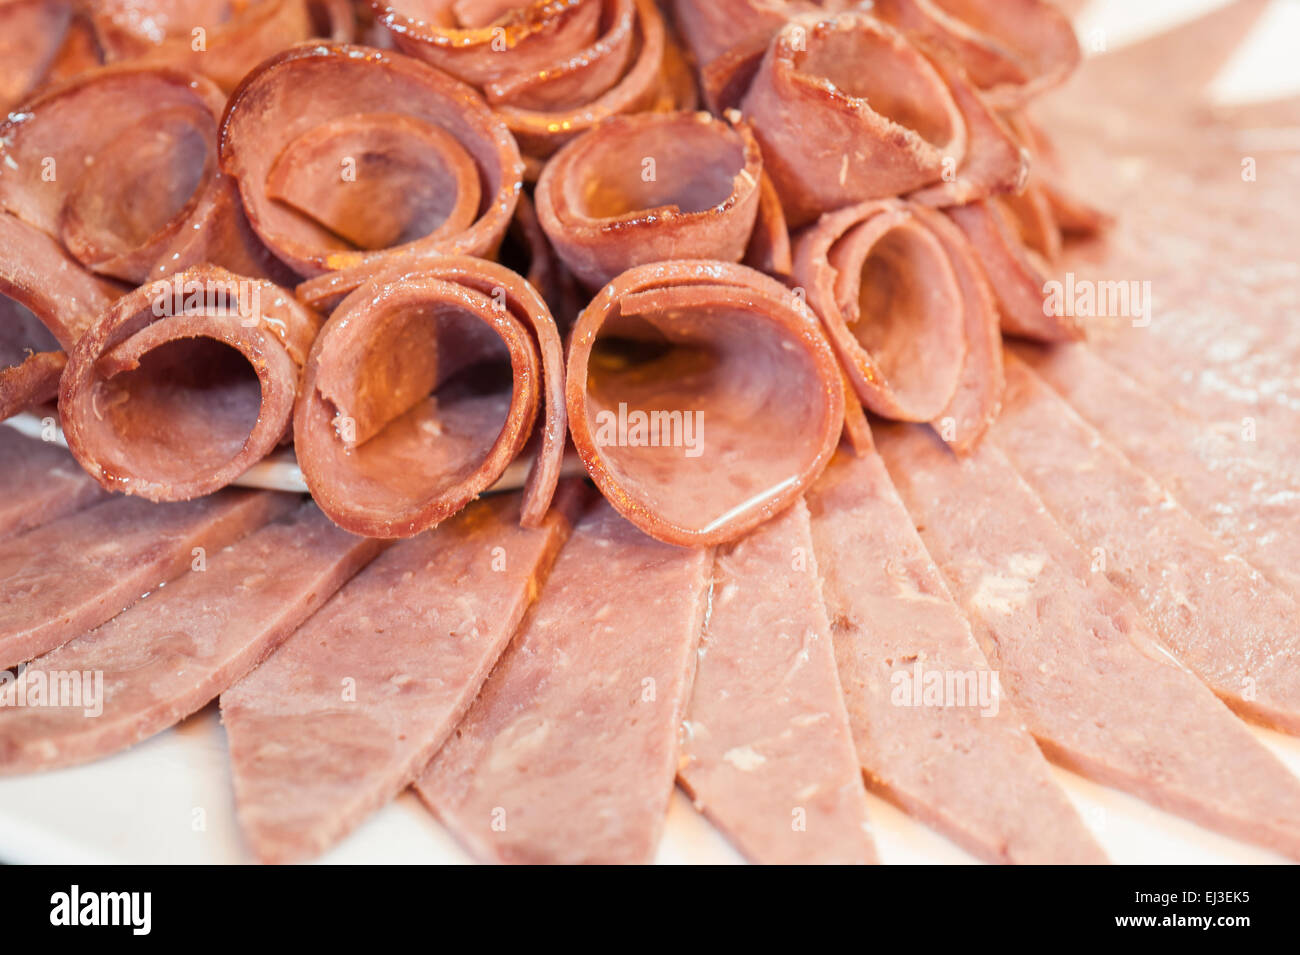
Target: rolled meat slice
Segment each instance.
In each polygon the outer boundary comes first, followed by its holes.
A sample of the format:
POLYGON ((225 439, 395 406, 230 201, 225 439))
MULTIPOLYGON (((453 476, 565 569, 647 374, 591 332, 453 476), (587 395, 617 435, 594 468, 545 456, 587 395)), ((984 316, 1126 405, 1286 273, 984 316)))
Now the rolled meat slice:
POLYGON ((349 268, 459 254, 486 255, 495 251, 511 220, 522 186, 523 164, 511 134, 471 88, 413 58, 369 48, 334 44, 295 46, 259 65, 231 96, 219 133, 222 170, 235 178, 251 225, 276 254, 301 275, 314 276, 349 268))
POLYGON ((797 246, 794 279, 807 293, 808 303, 821 318, 859 400, 874 413, 894 420, 929 421, 960 451, 973 447, 998 413, 1003 383, 1000 339, 994 302, 977 260, 961 232, 941 214, 921 206, 897 200, 866 203, 826 215, 803 234, 797 246))
POLYGON ((225 96, 213 83, 199 76, 163 67, 125 65, 100 68, 47 90, 0 124, 0 207, 59 242, 71 258, 90 271, 137 285, 202 262, 220 265, 246 275, 270 276, 284 273, 248 227, 230 181, 217 170, 216 131, 225 96))
POLYGON ((610 283, 581 315, 571 336, 566 384, 570 428, 575 446, 594 481, 611 503, 639 528, 662 541, 687 546, 706 546, 733 540, 790 505, 829 462, 844 424, 844 393, 842 374, 815 318, 798 297, 776 281, 741 265, 706 260, 682 260, 633 268, 610 283))
POLYGON ((927 188, 926 201, 943 205, 1019 188, 1025 179, 1024 157, 1010 132, 980 100, 958 69, 930 57, 891 27, 863 13, 845 13, 827 19, 805 18, 783 26, 768 48, 740 105, 745 117, 752 124, 791 226, 802 226, 822 213, 866 200, 892 197, 927 188))
POLYGON ((245 278, 213 266, 199 266, 141 287, 119 299, 94 322, 72 351, 60 387, 60 411, 69 448, 85 469, 105 487, 159 501, 189 500, 227 486, 288 436, 301 373, 322 319, 295 300, 290 292, 269 282, 245 278))
POLYGON ((0 113, 18 105, 50 78, 56 70, 65 47, 69 44, 76 20, 76 3, 72 0, 0 0, 0 63, 5 64, 0 79, 0 113))
POLYGON ((293 44, 317 37, 347 42, 353 38, 355 17, 346 0, 121 0, 98 0, 90 6, 96 37, 107 61, 134 60, 165 64, 207 76, 225 90, 230 91, 259 62, 293 44))
POLYGON ((1081 62, 1081 52, 1069 17, 1047 0, 876 0, 872 7, 874 13, 920 41, 933 45, 965 70, 990 105, 1001 111, 1019 108, 1039 94, 1062 83, 1081 62))
POLYGON ((736 262, 745 257, 761 201, 762 156, 751 132, 743 125, 733 125, 704 113, 663 113, 611 118, 564 147, 546 166, 536 188, 536 205, 539 222, 565 264, 588 287, 599 288, 630 267, 675 258, 713 258, 736 262))
POLYGON ((381 22, 394 33, 399 49, 425 60, 482 89, 488 101, 515 134, 525 155, 547 157, 566 141, 611 115, 636 112, 654 107, 672 79, 665 71, 667 43, 663 19, 654 0, 570 0, 566 2, 513 0, 472 3, 467 0, 371 0, 381 22))
POLYGON ((296 451, 305 480, 321 508, 341 526, 355 533, 389 538, 412 536, 450 517, 493 484, 533 435, 533 425, 544 402, 540 446, 526 484, 522 522, 535 527, 544 519, 558 480, 566 432, 561 339, 543 299, 524 279, 495 263, 464 257, 437 260, 418 271, 380 273, 360 284, 335 310, 311 350, 295 420, 296 451))

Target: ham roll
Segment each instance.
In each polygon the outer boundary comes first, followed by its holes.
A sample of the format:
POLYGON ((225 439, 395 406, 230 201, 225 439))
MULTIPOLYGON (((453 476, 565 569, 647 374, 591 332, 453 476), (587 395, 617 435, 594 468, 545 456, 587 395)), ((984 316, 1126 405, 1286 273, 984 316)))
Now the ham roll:
POLYGON ((665 113, 612 118, 566 146, 548 163, 536 188, 536 205, 539 221, 565 264, 584 284, 597 289, 633 266, 674 258, 712 258, 738 262, 745 255, 759 210, 763 169, 762 156, 750 131, 702 113, 665 113))
POLYGON ((1027 159, 1009 130, 985 105, 958 68, 937 56, 929 56, 896 30, 864 13, 845 13, 832 18, 799 20, 783 27, 766 50, 740 103, 746 120, 752 124, 791 226, 802 226, 820 214, 858 202, 920 192, 918 200, 934 205, 952 205, 1023 187, 1027 159))
POLYGON ((199 266, 150 283, 118 299, 92 325, 72 349, 61 382, 59 407, 69 448, 85 470, 107 488, 159 501, 178 501, 206 495, 229 484, 288 437, 302 367, 321 322, 318 316, 298 303, 287 290, 265 281, 242 277, 213 266, 199 266))
POLYGON ((661 541, 685 546, 709 546, 736 539, 790 505, 822 471, 838 443, 844 420, 844 388, 840 368, 815 318, 799 297, 776 281, 742 265, 720 261, 682 260, 633 267, 605 287, 579 318, 571 337, 566 386, 571 435, 586 468, 607 499, 634 524, 661 541))
POLYGON ((283 272, 247 226, 232 182, 218 171, 215 131, 226 98, 216 86, 204 78, 166 67, 102 67, 43 92, 0 125, 0 208, 54 239, 82 268, 135 286, 199 263, 217 264, 246 275, 267 276, 283 272))
POLYGON ((666 56, 668 45, 663 18, 653 0, 397 0, 392 2, 371 1, 381 23, 393 32, 399 49, 430 62, 482 90, 488 102, 516 136, 526 156, 545 158, 573 137, 612 115, 643 111, 674 103, 677 73, 666 56))
POLYGON ((887 199, 863 204, 828 214, 802 235, 796 249, 794 277, 823 323, 859 401, 872 412, 890 419, 934 423, 942 436, 960 452, 972 450, 999 412, 1004 383, 996 304, 976 256, 961 231, 941 213, 914 203, 887 199))
POLYGON ((357 286, 336 308, 312 348, 293 427, 299 464, 316 503, 340 526, 359 535, 392 538, 413 536, 447 519, 496 482, 533 436, 539 412, 544 414, 536 457, 527 478, 522 522, 537 527, 546 514, 558 480, 566 433, 562 346, 554 321, 539 293, 521 277, 498 264, 470 257, 445 257, 413 271, 379 272, 357 286))
POLYGON ((0 73, 0 115, 22 103, 44 84, 61 80, 96 66, 100 63, 99 51, 88 20, 83 16, 76 0, 0 0, 0 63, 5 67, 0 73))
POLYGON ((1080 63, 1081 55, 1069 17, 1048 0, 874 0, 872 12, 900 28, 910 36, 942 52, 965 71, 991 107, 1003 112, 1023 107, 1030 99, 1063 82, 1080 63))
POLYGON ((494 253, 510 223, 522 186, 523 165, 514 138, 472 89, 422 62, 400 54, 347 45, 303 45, 276 55, 248 75, 230 99, 220 130, 220 165, 235 179, 252 227, 282 260, 301 275, 314 276, 355 268, 364 276, 378 266, 449 255, 494 253))

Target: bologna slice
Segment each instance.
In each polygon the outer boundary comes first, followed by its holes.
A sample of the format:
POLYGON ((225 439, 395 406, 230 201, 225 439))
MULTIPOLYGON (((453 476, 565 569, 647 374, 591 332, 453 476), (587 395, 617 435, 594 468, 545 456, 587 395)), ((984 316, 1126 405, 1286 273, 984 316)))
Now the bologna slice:
POLYGON ((420 796, 478 858, 506 863, 646 863, 652 860, 662 831, 678 763, 678 735, 691 690, 696 651, 710 590, 712 552, 674 548, 645 536, 601 499, 582 517, 557 561, 547 586, 466 716, 417 783, 420 796), (628 586, 609 588, 608 580, 630 581, 628 586))
POLYGON ((619 511, 645 532, 663 541, 689 546, 708 546, 736 539, 794 502, 821 471, 833 452, 843 426, 845 393, 842 374, 816 319, 801 298, 774 280, 746 267, 717 261, 684 260, 637 267, 614 279, 581 315, 571 337, 566 383, 569 421, 574 444, 598 487, 619 511))
POLYGON ((413 272, 381 272, 358 285, 334 311, 314 344, 306 368, 294 426, 298 463, 317 503, 343 528, 370 536, 409 537, 440 523, 492 486, 534 435, 534 423, 542 416, 538 453, 529 471, 522 518, 531 527, 543 520, 558 481, 566 432, 561 340, 543 298, 524 279, 495 263, 466 257, 449 257, 429 262, 413 272))
POLYGON ((1300 535, 1276 532, 1278 528, 1300 527, 1300 478, 1253 459, 1241 442, 1173 404, 1099 358, 1091 349, 1081 345, 1056 349, 1018 348, 1015 353, 1069 402, 1074 409, 1139 467, 1159 481, 1195 518, 1271 580, 1300 600, 1300 535))
POLYGON ((12 536, 75 512, 100 501, 105 496, 103 491, 77 464, 67 451, 51 443, 26 437, 12 428, 0 426, 0 488, 4 489, 0 503, 0 538, 12 536))
POLYGON ((450 254, 486 255, 496 250, 509 224, 521 189, 523 166, 514 138, 474 90, 426 64, 402 54, 343 44, 302 44, 271 57, 247 75, 231 97, 219 133, 221 168, 236 180, 249 221, 268 247, 296 272, 308 277, 355 266, 375 266, 400 257, 430 258, 450 254))
POLYGON ((312 503, 305 503, 288 520, 272 523, 208 558, 202 572, 191 572, 163 587, 98 628, 31 662, 27 673, 103 673, 102 711, 89 719, 83 709, 64 707, 21 707, 0 709, 0 773, 29 772, 80 763, 119 751, 165 729, 198 710, 259 663, 383 547, 382 542, 350 535, 334 526, 312 503))
POLYGON ((1157 481, 1135 467, 1017 359, 1008 362, 1008 391, 1005 411, 993 431, 993 439, 1081 550, 1092 553, 1094 566, 1142 610, 1164 647, 1242 716, 1291 733, 1300 733, 1300 606, 1200 525, 1157 481))
POLYGON ((823 606, 806 505, 801 501, 715 557, 711 611, 701 640, 678 777, 698 808, 712 819, 750 860, 764 864, 863 864, 877 861, 868 821, 865 791, 842 698, 826 611, 823 606))
POLYGON ((763 170, 761 153, 750 131, 702 113, 664 113, 611 118, 566 146, 546 165, 536 188, 536 209, 539 221, 564 263, 589 287, 598 288, 633 266, 664 260, 705 257, 739 262, 746 253, 759 211, 763 170))
MULTIPOLYGON (((260 859, 269 862, 289 862, 321 853, 414 780, 460 721, 537 593, 569 531, 569 515, 559 506, 539 529, 519 527, 520 495, 509 495, 481 501, 435 531, 398 543, 351 581, 253 673, 221 695, 221 708, 230 746, 238 813, 245 834, 260 859)), ((579 486, 568 485, 568 504, 579 504, 579 486)))
POLYGON ((213 266, 196 266, 119 298, 94 323, 71 352, 61 383, 59 408, 68 445, 82 466, 105 487, 159 501, 188 500, 226 487, 288 437, 301 374, 321 318, 298 303, 288 291, 268 282, 239 276, 213 266))
POLYGON ((232 490, 201 500, 163 505, 136 498, 115 498, 0 543, 0 668, 12 666, 47 652, 111 618, 146 594, 206 560, 207 556, 285 512, 294 502, 293 495, 232 490))
POLYGON ((1300 858, 1300 783, 1199 680, 1167 654, 1139 613, 1071 541, 998 449, 987 443, 973 456, 961 460, 915 425, 877 428, 878 445, 896 486, 985 651, 1034 736, 1051 760, 1100 782, 1126 789, 1157 806, 1233 836, 1300 858))
POLYGON ((1054 780, 1045 759, 1026 729, 1014 696, 1004 694, 998 670, 989 664, 921 541, 876 452, 868 447, 855 457, 842 450, 808 495, 814 542, 839 673, 858 754, 868 785, 915 817, 945 833, 980 858, 997 863, 1050 864, 1105 862, 1105 856, 1054 780), (926 685, 954 686, 953 695, 926 700, 926 685))

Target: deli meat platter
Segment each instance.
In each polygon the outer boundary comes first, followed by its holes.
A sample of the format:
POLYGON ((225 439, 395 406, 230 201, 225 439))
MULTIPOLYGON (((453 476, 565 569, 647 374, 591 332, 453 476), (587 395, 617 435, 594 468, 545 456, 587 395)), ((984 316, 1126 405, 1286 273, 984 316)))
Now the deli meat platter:
POLYGON ((168 0, 0 0, 0 864, 1278 864, 1300 860, 1300 164, 1300 5, 1291 0, 695 0, 272 0, 197 5, 168 0))

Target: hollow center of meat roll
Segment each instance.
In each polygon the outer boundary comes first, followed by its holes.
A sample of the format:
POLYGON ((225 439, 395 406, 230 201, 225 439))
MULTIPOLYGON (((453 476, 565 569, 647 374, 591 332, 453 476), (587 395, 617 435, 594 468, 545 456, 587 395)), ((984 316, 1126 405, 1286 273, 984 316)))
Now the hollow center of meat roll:
POLYGON ((583 155, 581 173, 567 177, 571 205, 580 213, 592 219, 614 219, 638 212, 674 207, 685 213, 700 213, 722 205, 733 195, 735 178, 746 166, 743 141, 737 136, 707 135, 687 136, 678 124, 650 123, 639 125, 630 123, 608 129, 604 136, 593 138, 583 155))
POLYGON ((752 510, 787 488, 818 452, 827 409, 816 365, 803 342, 738 301, 654 308, 641 314, 611 317, 600 330, 588 369, 587 417, 596 447, 617 484, 635 500, 651 503, 657 516, 679 527, 705 534, 738 514, 752 510))
POLYGON ((60 350, 61 346, 41 321, 28 308, 13 300, 0 295, 0 371, 20 365, 32 354, 60 350))
POLYGON ((830 29, 808 31, 806 51, 795 58, 798 69, 806 75, 828 81, 843 94, 863 101, 871 110, 904 128, 912 130, 933 146, 941 150, 960 138, 963 131, 956 128, 949 98, 941 78, 922 56, 901 40, 874 29, 830 29))
POLYGON ((232 346, 209 338, 184 338, 165 342, 141 356, 137 367, 95 382, 91 400, 94 413, 107 427, 99 429, 101 462, 111 476, 118 461, 123 472, 148 474, 154 481, 180 484, 191 480, 196 472, 217 469, 237 455, 257 422, 261 404, 261 385, 247 358, 232 346))

